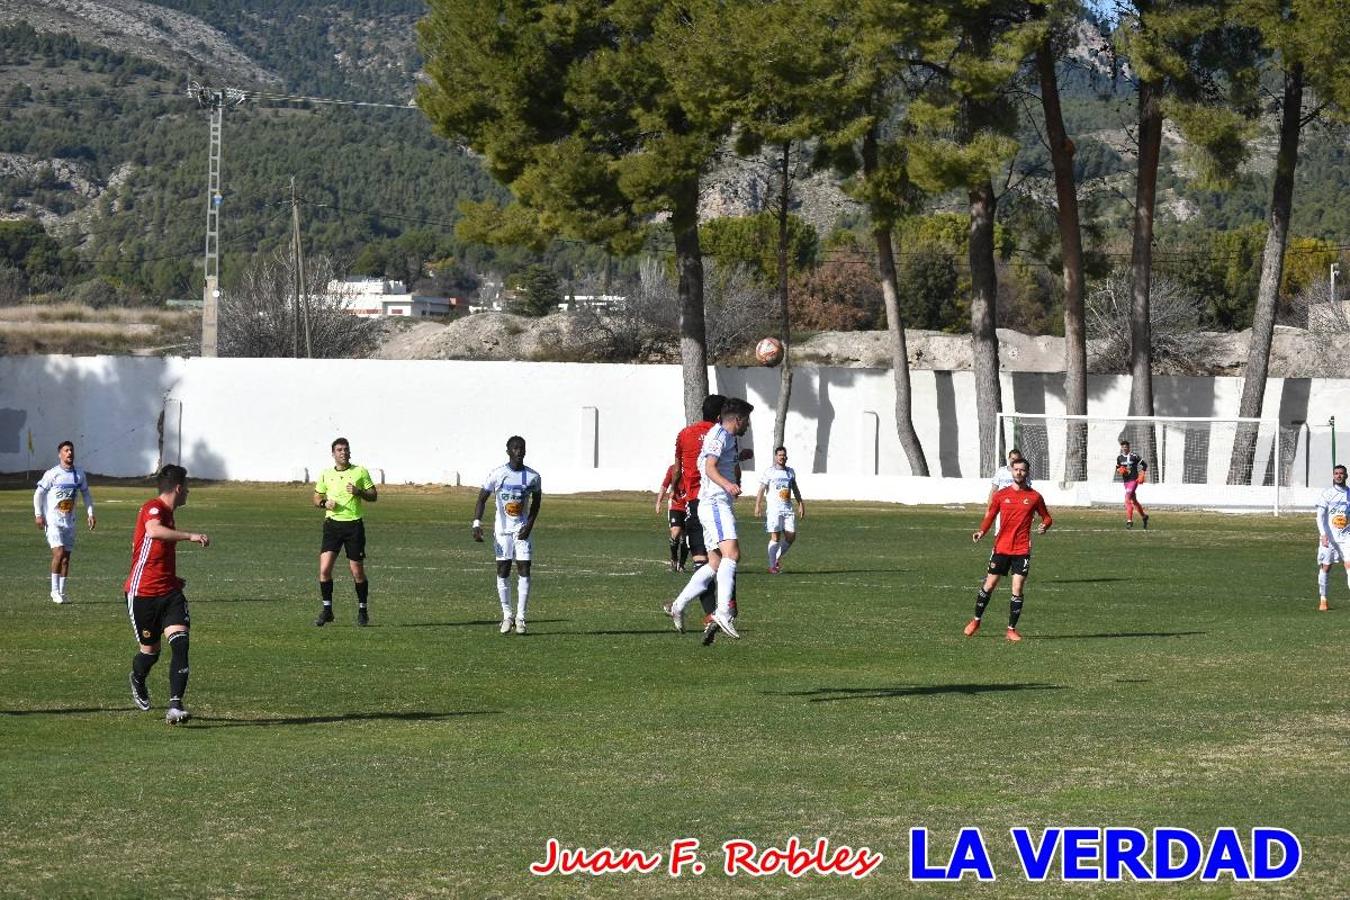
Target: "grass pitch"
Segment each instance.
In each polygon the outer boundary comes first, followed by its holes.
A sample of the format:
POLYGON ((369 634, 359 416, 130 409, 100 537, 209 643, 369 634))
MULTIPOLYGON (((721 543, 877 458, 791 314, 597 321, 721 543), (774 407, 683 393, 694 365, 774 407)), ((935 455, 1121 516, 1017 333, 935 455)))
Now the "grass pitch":
POLYGON ((152 488, 98 487, 99 531, 79 535, 67 607, 47 600, 46 547, 32 523, 29 489, 0 491, 0 562, 10 578, 0 631, 0 893, 25 896, 931 896, 1345 896, 1350 893, 1350 807, 1345 800, 1350 721, 1344 697, 1350 605, 1344 575, 1333 572, 1332 613, 1316 614, 1312 519, 1155 513, 1152 531, 1124 531, 1119 513, 1060 510, 1055 530, 1038 540, 1019 646, 1005 643, 1006 579, 975 639, 962 637, 990 544, 970 545, 980 511, 812 503, 781 577, 764 574, 762 532, 742 507, 741 642, 676 635, 658 609, 685 581, 664 571, 665 530, 648 497, 546 498, 537 532, 531 635, 500 637, 489 547, 469 540, 472 491, 386 488, 368 514, 372 628, 356 629, 350 578, 339 568, 335 625, 315 629, 318 520, 305 486, 202 485, 176 517, 181 527, 209 532, 214 546, 179 548, 193 619, 189 726, 164 726, 168 650, 149 680, 155 712, 132 709, 125 682, 134 643, 121 596, 134 512, 152 488), (1290 828, 1303 842, 1303 866, 1293 879, 1269 886, 1027 883, 1013 857, 1010 826, 1181 826, 1208 837, 1217 826, 1290 828), (719 872, 721 842, 739 837, 778 847, 792 835, 875 849, 888 857, 869 879, 726 876, 719 872), (550 836, 566 845, 665 851, 675 838, 699 838, 706 875, 530 876, 550 836), (928 827, 934 856, 944 858, 962 825, 984 829, 999 881, 956 888, 908 881, 910 827, 928 827))

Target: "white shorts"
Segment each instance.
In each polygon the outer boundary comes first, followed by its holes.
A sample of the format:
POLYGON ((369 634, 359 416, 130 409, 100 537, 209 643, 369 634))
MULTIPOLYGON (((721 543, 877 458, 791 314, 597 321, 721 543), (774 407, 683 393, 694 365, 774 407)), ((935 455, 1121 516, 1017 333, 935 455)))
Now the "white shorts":
POLYGON ((74 524, 67 526, 61 526, 48 521, 45 531, 48 542, 50 548, 62 547, 68 551, 73 550, 75 543, 76 528, 74 524))
POLYGON ((726 499, 706 499, 699 502, 699 518, 703 529, 705 545, 709 551, 716 549, 722 541, 738 539, 735 516, 732 505, 726 499))
POLYGON ((1330 565, 1338 563, 1343 563, 1350 558, 1350 541, 1338 541, 1332 538, 1324 548, 1319 539, 1317 561, 1319 565, 1330 565))
POLYGON ((514 534, 494 534, 494 544, 495 560, 500 561, 506 560, 527 561, 532 560, 532 538, 520 539, 514 534))
POLYGON ((766 517, 765 533, 784 532, 796 532, 795 512, 787 511, 766 517))

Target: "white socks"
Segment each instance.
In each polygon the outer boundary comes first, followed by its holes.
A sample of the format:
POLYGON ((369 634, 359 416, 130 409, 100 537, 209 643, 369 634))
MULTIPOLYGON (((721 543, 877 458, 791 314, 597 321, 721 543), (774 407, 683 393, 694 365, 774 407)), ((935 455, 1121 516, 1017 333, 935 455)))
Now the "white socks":
POLYGON ((792 545, 792 544, 786 541, 779 542, 778 548, 776 562, 781 562, 781 560, 789 551, 792 545))
POLYGON ((723 558, 720 563, 716 573, 717 587, 717 614, 729 618, 731 614, 731 599, 733 594, 737 567, 737 561, 723 558))
POLYGON ((775 540, 770 540, 767 546, 768 566, 772 569, 776 564, 778 559, 780 543, 775 540))
POLYGON ((518 604, 517 607, 516 619, 518 623, 526 621, 526 616, 530 587, 530 578, 526 576, 518 576, 517 583, 518 604))
POLYGON ((57 576, 57 589, 63 597, 64 595, 65 597, 66 591, 67 576, 57 576))
POLYGON ((1325 598, 1327 596, 1328 580, 1328 571, 1318 568, 1319 597, 1325 598))
POLYGON ((51 584, 51 591, 60 591, 60 576, 55 573, 50 574, 51 584))
POLYGON ((497 576, 497 590, 502 611, 503 619, 510 619, 512 615, 512 609, 510 599, 510 591, 509 578, 497 576))
POLYGON ((678 596, 672 605, 672 613, 680 615, 690 602, 704 593, 717 575, 710 564, 704 563, 695 571, 686 587, 678 596))

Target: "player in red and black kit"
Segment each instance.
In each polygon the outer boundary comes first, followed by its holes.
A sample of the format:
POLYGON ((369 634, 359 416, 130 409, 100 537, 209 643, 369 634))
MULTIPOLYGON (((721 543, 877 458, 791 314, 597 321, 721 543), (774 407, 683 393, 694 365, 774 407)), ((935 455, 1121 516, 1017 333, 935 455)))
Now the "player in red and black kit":
POLYGON ((669 496, 668 514, 669 524, 669 541, 670 559, 668 567, 670 572, 685 572, 688 553, 688 546, 684 539, 684 531, 686 523, 686 500, 682 487, 674 478, 675 467, 672 463, 668 468, 656 500, 656 511, 660 514, 662 502, 669 496))
MULTIPOLYGON (((685 506, 684 540, 695 571, 706 562, 708 554, 698 513, 701 473, 698 461, 704 437, 718 420, 726 399, 723 395, 711 394, 704 399, 701 410, 703 419, 684 428, 678 433, 675 444, 675 458, 672 474, 672 483, 680 485, 685 506)), ((716 610, 715 586, 699 598, 706 618, 716 610)))
POLYGON ((1037 532, 1042 535, 1051 527, 1053 521, 1040 494, 1027 485, 1029 465, 1025 459, 1014 461, 1011 467, 1013 484, 994 493, 979 529, 972 534, 972 540, 977 543, 992 526, 996 516, 1001 522, 983 586, 978 593, 974 618, 965 626, 964 633, 969 638, 978 631, 987 605, 1002 575, 1012 572, 1012 592, 1007 639, 1014 642, 1022 640, 1016 628, 1024 603, 1023 586, 1029 574, 1031 551, 1031 532, 1033 515, 1039 515, 1041 521, 1037 532))
POLYGON ((142 506, 137 517, 132 546, 131 569, 124 590, 139 650, 132 662, 130 684, 134 703, 141 710, 151 709, 146 678, 159 657, 162 636, 169 640, 171 649, 170 698, 165 720, 167 724, 179 724, 191 717, 183 705, 189 671, 189 610, 182 588, 186 582, 176 576, 176 542, 190 541, 209 546, 208 535, 175 530, 174 510, 186 504, 189 492, 185 468, 171 464, 160 469, 157 480, 159 495, 142 506))

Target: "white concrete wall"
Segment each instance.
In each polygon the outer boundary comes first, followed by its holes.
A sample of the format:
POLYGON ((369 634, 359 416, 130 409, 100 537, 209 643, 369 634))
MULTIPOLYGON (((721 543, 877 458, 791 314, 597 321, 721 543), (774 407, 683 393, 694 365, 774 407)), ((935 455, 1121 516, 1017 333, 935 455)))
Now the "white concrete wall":
MULTIPOLYGON (((76 441, 81 463, 92 472, 124 477, 152 472, 161 457, 158 418, 167 410, 164 461, 180 460, 194 476, 211 479, 285 481, 311 477, 330 460, 328 443, 339 434, 350 439, 355 460, 381 471, 388 482, 474 484, 504 457, 505 440, 517 432, 529 440, 529 460, 551 492, 655 489, 671 455, 674 436, 683 423, 679 367, 440 361, 179 359, 53 356, 0 358, 0 470, 12 472, 49 465, 62 438, 76 441)), ((785 441, 807 497, 910 502, 982 501, 972 374, 913 371, 914 419, 934 478, 913 478, 895 433, 893 381, 889 370, 798 368, 785 441)), ((1267 387, 1265 416, 1321 424, 1340 411, 1338 446, 1350 457, 1350 380, 1272 379, 1267 387)), ((1234 416, 1241 380, 1157 377, 1154 388, 1158 415, 1234 416)), ((716 369, 712 383, 720 393, 744 396, 756 406, 749 439, 761 464, 770 458, 778 371, 757 369, 716 369)), ((1003 374, 1004 408, 1026 412, 1063 412, 1062 376, 1028 373, 1003 374)), ((1090 378, 1090 413, 1105 416, 1123 415, 1128 407, 1128 377, 1090 378)), ((1151 502, 1217 503, 1234 495, 1220 486, 1148 485, 1151 502)), ((1119 487, 1104 481, 1062 491, 1042 483, 1051 502, 1117 502, 1119 487)), ((1330 468, 1329 438, 1323 428, 1310 463, 1316 485, 1330 468)), ((1271 488, 1245 488, 1240 499, 1257 506, 1274 502, 1271 488)), ((1111 462, 1092 459, 1094 473, 1111 462)))

